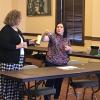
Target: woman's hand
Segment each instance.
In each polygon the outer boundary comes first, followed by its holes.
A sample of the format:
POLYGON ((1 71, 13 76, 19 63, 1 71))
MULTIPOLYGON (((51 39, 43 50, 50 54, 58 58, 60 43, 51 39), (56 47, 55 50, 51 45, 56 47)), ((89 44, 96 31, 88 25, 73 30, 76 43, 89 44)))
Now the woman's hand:
POLYGON ((45 36, 52 35, 52 31, 51 33, 47 28, 43 34, 43 36, 45 36))
POLYGON ((36 44, 36 40, 29 40, 29 45, 35 45, 36 44))
POLYGON ((49 35, 50 32, 47 28, 44 33, 44 35, 49 35))
POLYGON ((64 46, 65 51, 69 51, 71 54, 72 50, 71 46, 65 45, 67 46, 64 46))
POLYGON ((23 42, 23 44, 22 42, 23 48, 27 48, 27 42, 23 42))
POLYGON ((51 35, 51 32, 47 29, 46 29, 42 36, 42 41, 44 41, 48 42, 49 40, 49 35, 51 35))
POLYGON ((22 42, 24 43, 21 43, 17 45, 16 44, 16 49, 25 48, 27 48, 27 42, 22 42))

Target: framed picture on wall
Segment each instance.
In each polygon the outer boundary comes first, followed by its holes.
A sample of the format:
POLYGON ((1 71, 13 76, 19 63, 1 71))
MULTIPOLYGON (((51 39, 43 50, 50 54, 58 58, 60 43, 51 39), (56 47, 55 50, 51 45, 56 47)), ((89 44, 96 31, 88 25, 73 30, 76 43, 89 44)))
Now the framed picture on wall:
POLYGON ((27 0, 27 16, 47 16, 51 15, 51 0, 27 0))

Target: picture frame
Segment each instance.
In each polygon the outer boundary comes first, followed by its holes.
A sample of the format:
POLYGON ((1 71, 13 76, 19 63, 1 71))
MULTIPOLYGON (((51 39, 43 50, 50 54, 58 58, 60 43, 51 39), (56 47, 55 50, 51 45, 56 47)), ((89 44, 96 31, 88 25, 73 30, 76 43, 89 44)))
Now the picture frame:
POLYGON ((27 16, 47 16, 51 15, 51 0, 27 0, 27 16))

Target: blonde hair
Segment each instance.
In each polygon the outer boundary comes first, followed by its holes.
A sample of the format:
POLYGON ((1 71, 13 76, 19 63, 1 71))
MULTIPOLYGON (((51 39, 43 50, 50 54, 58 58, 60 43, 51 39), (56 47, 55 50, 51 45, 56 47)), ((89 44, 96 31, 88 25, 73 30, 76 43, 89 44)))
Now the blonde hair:
POLYGON ((9 12, 5 18, 4 23, 4 24, 12 26, 16 25, 18 23, 17 20, 17 19, 21 19, 21 12, 17 10, 13 10, 9 12))

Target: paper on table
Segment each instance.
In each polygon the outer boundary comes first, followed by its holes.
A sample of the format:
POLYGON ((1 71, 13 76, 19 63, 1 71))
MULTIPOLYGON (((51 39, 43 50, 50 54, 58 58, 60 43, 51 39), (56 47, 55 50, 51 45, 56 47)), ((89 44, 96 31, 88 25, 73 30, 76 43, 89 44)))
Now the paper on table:
POLYGON ((78 69, 78 67, 74 66, 67 66, 63 67, 57 67, 58 69, 67 70, 71 70, 78 69))

